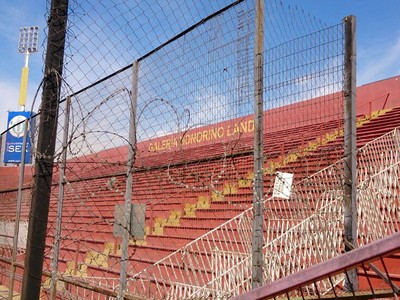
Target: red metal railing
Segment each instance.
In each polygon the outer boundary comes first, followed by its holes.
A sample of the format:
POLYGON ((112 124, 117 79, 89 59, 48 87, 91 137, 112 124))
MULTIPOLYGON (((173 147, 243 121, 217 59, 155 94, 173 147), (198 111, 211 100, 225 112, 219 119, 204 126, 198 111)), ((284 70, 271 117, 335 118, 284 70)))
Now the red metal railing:
MULTIPOLYGON (((295 296, 305 299, 301 291, 311 285, 317 288, 319 280, 330 279, 337 275, 344 274, 346 277, 347 271, 357 268, 366 276, 370 288, 357 291, 353 289, 342 286, 342 290, 335 289, 329 294, 322 295, 316 290, 315 299, 324 299, 346 297, 369 299, 373 298, 394 297, 400 295, 400 291, 395 282, 400 280, 399 276, 392 277, 387 270, 388 264, 385 259, 394 254, 400 252, 400 231, 383 239, 356 249, 322 263, 316 265, 270 283, 264 286, 234 298, 236 300, 243 300, 268 299, 280 297, 289 299, 295 296), (372 277, 379 278, 382 282, 382 289, 373 288, 371 281, 372 277), (380 262, 383 267, 383 271, 376 267, 373 262, 380 262)), ((307 299, 311 298, 308 295, 307 299)))

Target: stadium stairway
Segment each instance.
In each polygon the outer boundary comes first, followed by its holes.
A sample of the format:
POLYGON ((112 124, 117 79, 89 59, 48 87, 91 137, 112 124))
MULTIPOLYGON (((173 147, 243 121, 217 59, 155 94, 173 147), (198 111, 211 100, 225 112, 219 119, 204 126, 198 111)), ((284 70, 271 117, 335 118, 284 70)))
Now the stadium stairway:
MULTIPOLYGON (((237 184, 227 183, 224 185, 224 189, 219 191, 218 193, 213 192, 212 196, 206 202, 206 207, 202 208, 195 208, 191 211, 192 215, 192 219, 182 217, 181 222, 185 228, 191 228, 197 230, 201 228, 211 229, 218 225, 218 221, 212 216, 206 212, 211 212, 215 213, 216 210, 220 212, 219 218, 223 220, 219 224, 231 218, 230 212, 227 208, 234 203, 236 195, 241 188, 249 187, 246 185, 252 179, 250 173, 248 180, 238 182, 237 184), (217 221, 210 226, 209 227, 211 220, 217 221), (215 207, 224 201, 226 201, 218 208, 215 207)), ((379 123, 381 117, 385 124, 379 127, 370 137, 376 137, 393 129, 393 127, 398 124, 392 121, 398 120, 400 109, 396 109, 392 111, 384 111, 373 115, 358 119, 359 137, 364 138, 363 132, 367 133, 371 130, 364 130, 363 127, 367 124, 374 126, 379 123)), ((337 139, 343 134, 339 131, 327 138, 319 138, 320 144, 316 146, 317 142, 311 143, 310 148, 302 149, 302 153, 310 151, 321 150, 322 148, 331 146, 331 144, 337 143, 337 139), (331 138, 333 136, 336 138, 331 138)), ((295 161, 295 159, 292 160, 278 159, 278 163, 273 165, 273 169, 277 166, 282 167, 287 163, 289 164, 295 161)), ((164 232, 167 230, 176 230, 176 228, 171 228, 167 224, 164 228, 164 232)), ((364 139, 359 139, 364 143, 370 139, 366 138, 364 139)), ((243 195, 239 195, 238 199, 243 200, 243 195)), ((180 231, 177 235, 184 234, 184 231, 180 231)), ((266 173, 271 173, 267 168, 266 173)), ((250 192, 247 196, 252 196, 250 192)), ((283 232, 278 232, 277 236, 283 232)), ((334 156, 332 160, 336 159, 334 156)))
MULTIPOLYGON (((67 268, 65 272, 69 274, 78 274, 90 276, 104 276, 104 272, 116 275, 119 270, 118 261, 120 253, 118 250, 119 246, 114 247, 117 251, 107 251, 107 245, 112 238, 112 230, 106 230, 107 225, 103 226, 106 232, 104 233, 94 224, 111 218, 110 212, 115 202, 110 205, 105 204, 104 209, 108 215, 100 214, 101 218, 96 221, 96 212, 90 204, 91 201, 96 201, 97 215, 99 202, 91 190, 103 191, 100 199, 104 200, 100 203, 110 203, 110 198, 105 197, 104 188, 104 182, 99 184, 98 180, 92 182, 93 186, 88 188, 73 187, 75 195, 81 193, 77 200, 70 200, 64 210, 67 217, 63 222, 63 228, 68 232, 63 238, 63 250, 60 254, 62 265, 67 268), (72 241, 66 246, 69 239, 82 241, 78 252, 72 241), (104 256, 99 254, 105 251, 112 264, 105 263, 104 256), (73 263, 67 263, 74 255, 77 261, 73 263), (86 259, 87 253, 96 259, 86 259), (97 251, 98 255, 94 256, 90 251, 97 251), (85 224, 85 218, 90 220, 85 224)), ((158 214, 153 225, 147 241, 132 242, 136 246, 135 256, 130 258, 136 268, 139 262, 145 262, 147 257, 148 265, 153 263, 182 246, 186 243, 216 226, 223 220, 240 212, 240 208, 234 210, 228 215, 217 217, 209 227, 196 227, 190 224, 196 209, 207 209, 210 204, 210 198, 203 195, 197 196, 186 195, 185 201, 193 197, 192 202, 185 202, 182 210, 182 200, 172 203, 177 210, 172 210, 169 202, 166 211, 168 215, 163 215, 162 209, 157 210, 158 214), (168 237, 170 248, 166 247, 165 238, 157 236, 161 234, 168 237), (180 233, 176 231, 179 224, 180 233), (187 222, 187 227, 183 224, 187 222)), ((148 196, 148 192, 145 188, 142 195, 140 187, 141 182, 146 182, 149 187, 163 186, 163 194, 169 188, 158 181, 138 178, 139 186, 136 190, 134 197, 148 196)), ((233 185, 226 184, 222 195, 234 194, 233 185)), ((213 193, 214 200, 218 200, 218 193, 213 193)), ((171 187, 174 193, 178 194, 175 187, 171 187)), ((164 200, 161 206, 167 206, 164 200)), ((53 242, 49 241, 49 249, 53 242)), ((215 170, 215 165, 210 165, 215 170)), ((152 177, 158 178, 153 173, 152 177)), ((108 227, 112 227, 111 221, 108 227)), ((135 272, 141 270, 135 268, 135 272)), ((201 164, 203 169, 205 164, 201 164)))
MULTIPOLYGON (((135 282, 145 280, 140 277, 144 277, 148 281, 153 281, 153 289, 150 293, 157 298, 179 299, 178 295, 186 297, 195 298, 220 297, 225 298, 229 297, 229 293, 235 291, 235 285, 242 283, 243 279, 241 276, 243 268, 243 261, 247 261, 244 259, 237 259, 237 274, 234 269, 236 267, 231 265, 232 269, 224 261, 224 268, 227 272, 222 274, 221 281, 215 281, 214 277, 209 277, 209 282, 203 283, 207 280, 202 280, 202 277, 206 277, 207 271, 206 269, 202 270, 203 275, 198 274, 198 275, 194 281, 190 278, 185 278, 185 282, 181 280, 182 274, 189 270, 190 271, 197 270, 202 263, 203 267, 207 268, 203 261, 199 258, 201 253, 195 252, 200 248, 203 256, 207 253, 212 253, 214 249, 201 248, 206 244, 215 244, 217 241, 213 238, 223 235, 222 225, 216 233, 210 232, 208 237, 204 236, 196 240, 196 243, 192 243, 178 251, 169 257, 167 257, 148 270, 146 270, 134 277, 131 283, 135 288, 135 282), (221 290, 224 283, 227 286, 225 291, 221 290), (193 258, 184 257, 185 253, 193 258), (169 284, 165 283, 167 277, 169 280, 169 284), (160 289, 164 292, 159 292, 160 289), (201 263, 195 261, 200 261, 201 263)), ((392 283, 397 285, 397 283, 399 276, 398 272, 400 263, 398 259, 399 255, 392 255, 385 260, 385 266, 391 266, 383 269, 381 265, 377 267, 385 271, 383 276, 374 270, 373 272, 364 268, 360 273, 360 288, 363 289, 368 281, 369 286, 371 289, 371 282, 373 283, 375 289, 384 288, 390 288, 387 283, 388 279, 382 281, 382 277, 388 277, 392 283)), ((292 256, 296 254, 286 252, 285 248, 290 246, 284 243, 275 245, 278 247, 270 250, 272 255, 268 261, 268 265, 272 264, 272 268, 265 272, 268 279, 274 272, 278 279, 279 278, 284 275, 287 270, 292 270, 292 267, 296 268, 302 267, 304 262, 292 256), (276 258, 283 259, 283 261, 275 265, 276 258), (287 266, 279 265, 284 262, 287 266), (294 262, 300 263, 296 267, 294 262), (286 260, 280 256, 285 257, 290 260, 286 260), (278 257, 273 257, 275 253, 278 257)), ((378 183, 382 180, 381 172, 385 178, 393 172, 398 172, 398 168, 394 171, 390 171, 392 167, 396 167, 396 165, 391 165, 390 159, 385 162, 385 160, 372 158, 373 160, 369 162, 378 166, 377 173, 371 174, 372 177, 367 180, 374 182, 376 177, 378 183), (387 173, 382 173, 384 171, 387 173)), ((308 234, 303 230, 307 230, 307 220, 304 220, 303 224, 297 230, 296 227, 288 228, 286 232, 282 231, 278 234, 282 236, 288 232, 293 232, 285 242, 294 243, 296 239, 301 237, 307 240, 308 234)), ((384 196, 380 204, 376 203, 371 205, 371 197, 360 202, 364 206, 372 206, 379 210, 384 209, 390 209, 387 205, 387 200, 384 196)), ((312 265, 319 261, 319 256, 326 250, 330 256, 333 249, 323 247, 320 250, 316 249, 316 254, 315 261, 310 260, 307 248, 305 248, 307 256, 303 259, 312 265)), ((340 245, 341 245, 342 230, 339 230, 339 235, 335 236, 332 241, 323 241, 326 247, 331 243, 340 245)), ((340 203, 330 203, 332 211, 324 212, 324 219, 333 214, 339 204, 340 203)), ((238 249, 238 247, 232 247, 230 254, 226 250, 220 254, 223 254, 222 259, 227 256, 231 256, 230 260, 235 257, 233 255, 240 256, 239 252, 235 254, 231 252, 233 248, 238 249)), ((388 193, 394 195, 398 193, 395 182, 393 187, 388 187, 388 193), (393 188, 396 193, 392 193, 389 189, 393 188)), ((363 231, 360 240, 361 244, 366 242, 364 235, 368 236, 373 232, 363 231)), ((399 230, 400 226, 400 219, 392 220, 391 226, 393 226, 399 230)), ((371 226, 383 225, 384 228, 389 224, 379 224, 380 214, 378 219, 373 219, 371 226)), ((335 226, 329 226, 329 222, 324 226, 328 225, 326 233, 330 236, 335 226)), ((235 243, 232 242, 230 246, 237 246, 237 241, 241 237, 236 236, 234 237, 235 243)), ((360 220, 361 224, 370 219, 365 216, 361 216, 360 220)), ((312 222, 308 225, 313 227, 321 225, 325 223, 314 223, 312 222)), ((385 139, 391 139, 383 137, 379 139, 384 141, 376 144, 380 145, 385 145, 385 139)), ((235 227, 235 223, 232 219, 232 224, 226 225, 226 227, 235 227)), ((280 239, 280 236, 275 236, 272 241, 276 241, 280 239)), ((392 203, 390 207, 396 211, 396 206, 392 203)), ((312 243, 316 242, 316 237, 311 237, 312 243)), ((363 210, 363 214, 370 213, 368 208, 367 210, 363 210)), ((364 155, 365 152, 370 152, 363 149, 360 155, 364 155)), ((230 240, 229 238, 223 241, 228 244, 230 240)), ((341 254, 341 252, 337 252, 333 257, 341 254)), ((381 157, 379 150, 375 154, 380 154, 377 156, 381 157)), ((318 213, 313 218, 319 218, 318 213)), ((375 152, 376 149, 374 145, 372 148, 375 152)), ((363 187, 360 186, 361 192, 363 192, 363 187)), ((303 249, 305 244, 298 250, 303 249)), ((246 218, 241 218, 240 220, 244 220, 246 218)), ((325 229, 321 228, 319 229, 325 231, 325 229)), ((336 294, 335 295, 331 295, 333 299, 336 294)), ((364 191, 368 193, 368 189, 364 191)), ((339 181, 341 181, 339 176, 339 181)))

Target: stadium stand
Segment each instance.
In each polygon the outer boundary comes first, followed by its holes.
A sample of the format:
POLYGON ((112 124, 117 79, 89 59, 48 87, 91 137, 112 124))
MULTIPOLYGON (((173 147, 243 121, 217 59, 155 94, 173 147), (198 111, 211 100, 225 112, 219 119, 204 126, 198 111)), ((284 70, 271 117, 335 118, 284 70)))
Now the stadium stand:
MULTIPOLYGON (((146 204, 144 238, 130 240, 129 274, 137 274, 199 237, 228 221, 252 205, 252 186, 253 174, 252 139, 244 137, 241 143, 240 155, 229 155, 221 143, 200 145, 193 149, 182 149, 171 154, 167 152, 150 154, 137 161, 133 179, 132 203, 146 204), (183 188, 199 181, 198 176, 204 176, 202 182, 210 182, 212 175, 219 178, 213 186, 205 185, 190 190, 183 188)), ((123 168, 117 163, 107 169, 108 174, 104 176, 104 170, 86 168, 81 172, 78 164, 70 170, 69 180, 65 187, 64 210, 66 216, 62 221, 63 234, 60 248, 59 273, 79 278, 119 278, 121 252, 120 247, 121 239, 114 234, 115 205, 124 203, 126 179, 123 168)), ((299 178, 305 178, 340 159, 343 151, 338 149, 343 138, 343 131, 338 121, 329 121, 271 132, 266 129, 264 151, 267 158, 265 162, 265 195, 271 195, 275 171, 289 171, 299 178), (324 154, 324 160, 316 159, 324 154)), ((357 147, 361 147, 370 141, 400 126, 400 85, 397 77, 360 87, 358 93, 357 147)), ((0 172, 0 222, 11 222, 15 219, 16 205, 16 189, 18 172, 16 167, 1 167, 0 172)), ((29 202, 31 194, 31 179, 28 174, 23 191, 21 220, 26 221, 29 216, 29 202)), ((55 226, 48 226, 44 270, 50 270, 55 226)), ((390 267, 387 271, 395 277, 400 275, 400 254, 392 254, 387 260, 396 261, 387 263, 390 267)), ((49 221, 53 224, 56 220, 58 187, 55 183, 52 193, 49 221)), ((7 285, 8 264, 0 262, 1 285, 7 285)), ((4 237, 0 252, 2 257, 10 257, 10 243, 3 242, 11 237, 4 237)), ((282 207, 277 203, 270 203, 269 209, 276 210, 277 216, 292 207, 282 207)), ((279 236, 285 229, 273 228, 273 235, 279 236)), ((198 272, 211 273, 211 265, 198 272)), ((23 263, 23 250, 17 260, 23 263)), ((363 278, 360 284, 365 287, 367 279, 363 278)), ((20 269, 16 278, 22 280, 20 269)), ((53 182, 58 183, 58 172, 53 182)), ((123 156, 127 150, 118 153, 123 156)), ((88 156, 87 161, 95 160, 88 156)), ((208 255, 204 252, 198 255, 208 255)))

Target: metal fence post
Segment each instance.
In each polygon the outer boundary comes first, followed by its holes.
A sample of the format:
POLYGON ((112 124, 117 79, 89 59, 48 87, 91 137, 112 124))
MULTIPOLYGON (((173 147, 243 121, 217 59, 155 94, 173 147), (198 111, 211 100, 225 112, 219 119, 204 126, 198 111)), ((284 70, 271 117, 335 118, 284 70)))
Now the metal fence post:
POLYGON ((65 175, 66 167, 67 154, 68 140, 68 132, 69 124, 70 110, 71 100, 69 96, 66 99, 66 107, 64 124, 63 145, 63 151, 61 159, 61 163, 59 183, 59 189, 57 205, 57 210, 56 229, 54 241, 54 245, 52 265, 50 295, 51 299, 56 299, 57 281, 58 259, 59 254, 61 233, 62 217, 63 206, 64 192, 64 188, 66 181, 65 175))
POLYGON ((10 280, 9 293, 9 299, 13 299, 13 295, 14 283, 16 267, 15 265, 18 248, 19 231, 20 217, 22 198, 22 190, 24 179, 25 162, 26 152, 26 148, 28 131, 29 121, 27 118, 24 122, 24 130, 23 143, 22 147, 23 151, 21 153, 21 162, 20 166, 19 179, 17 200, 16 215, 14 231, 13 244, 11 266, 10 280))
POLYGON ((24 268, 25 266, 22 287, 21 299, 25 300, 32 299, 39 299, 40 294, 42 274, 48 218, 53 170, 53 165, 57 128, 58 112, 62 79, 63 64, 68 8, 68 0, 52 0, 50 10, 47 49, 45 61, 45 72, 43 88, 39 134, 37 143, 33 194, 30 213, 25 261, 24 268))
POLYGON ((127 167, 127 173, 124 211, 125 217, 125 226, 123 230, 121 261, 120 282, 118 295, 118 299, 123 299, 123 295, 126 288, 126 282, 128 265, 129 255, 129 249, 130 229, 132 194, 132 177, 135 159, 136 147, 136 114, 137 102, 138 80, 138 61, 134 61, 132 68, 133 72, 132 81, 132 88, 130 100, 131 100, 130 107, 129 130, 128 156, 127 167))
POLYGON ((263 283, 262 272, 264 263, 262 250, 263 244, 263 73, 264 37, 264 0, 256 0, 256 25, 254 63, 254 86, 255 90, 254 107, 254 122, 255 126, 254 131, 254 183, 253 208, 252 261, 252 288, 260 287, 263 283))
MULTIPOLYGON (((344 169, 344 208, 345 250, 346 252, 356 247, 357 241, 357 204, 356 191, 357 187, 356 166, 356 88, 356 20, 355 16, 348 16, 343 19, 345 30, 345 57, 344 62, 345 66, 344 83, 344 169)), ((351 290, 357 290, 358 286, 357 271, 352 269, 348 274, 347 288, 351 290)))

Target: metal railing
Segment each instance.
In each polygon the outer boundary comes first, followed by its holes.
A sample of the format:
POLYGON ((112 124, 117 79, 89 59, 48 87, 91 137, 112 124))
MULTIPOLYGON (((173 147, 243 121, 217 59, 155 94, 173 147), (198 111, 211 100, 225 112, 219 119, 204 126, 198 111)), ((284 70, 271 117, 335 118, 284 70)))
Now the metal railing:
MULTIPOLYGON (((343 250, 343 221, 342 188, 343 179, 340 166, 344 162, 341 160, 297 184, 290 199, 275 199, 271 197, 265 200, 264 205, 265 264, 264 273, 267 282, 271 282, 342 254, 343 250), (277 218, 275 210, 268 203, 273 201, 279 201, 279 206, 293 211, 285 218, 277 218)), ((148 268, 130 278, 127 289, 129 293, 140 293, 144 289, 155 298, 164 298, 172 299, 213 296, 218 299, 229 298, 247 291, 251 288, 250 275, 251 231, 252 207, 202 236, 148 268)), ((399 231, 398 191, 397 186, 400 147, 399 130, 396 129, 368 143, 358 151, 359 175, 359 205, 358 209, 359 221, 359 244, 363 245, 399 231), (380 155, 383 148, 388 154, 380 155)), ((318 290, 328 292, 332 289, 332 281, 321 281, 318 286, 318 290)), ((305 293, 313 295, 317 289, 310 287, 305 293)), ((343 277, 337 277, 335 283, 342 282, 343 277)))

